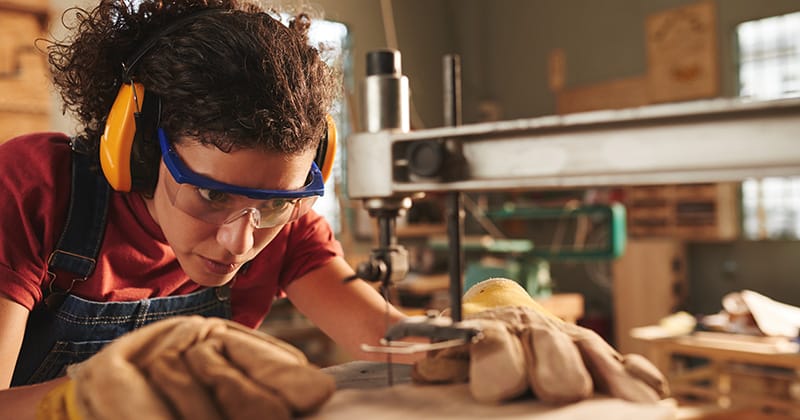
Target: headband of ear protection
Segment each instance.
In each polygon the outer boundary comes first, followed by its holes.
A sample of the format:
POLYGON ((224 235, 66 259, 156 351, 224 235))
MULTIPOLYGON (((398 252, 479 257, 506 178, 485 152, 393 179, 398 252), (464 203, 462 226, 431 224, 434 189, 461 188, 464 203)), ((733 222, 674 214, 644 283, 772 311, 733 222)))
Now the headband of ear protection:
POLYGON ((326 131, 317 149, 315 158, 314 160, 322 172, 323 180, 327 182, 331 174, 333 169, 337 144, 337 131, 335 122, 333 118, 330 114, 326 114, 326 131))
MULTIPOLYGON (((123 82, 109 112, 99 146, 101 168, 111 187, 118 191, 128 192, 152 189, 157 179, 157 169, 147 163, 157 159, 160 154, 155 138, 161 113, 161 99, 155 94, 146 90, 143 84, 134 80, 131 73, 136 64, 159 40, 181 28, 200 16, 221 13, 230 13, 229 9, 207 9, 189 15, 168 25, 146 41, 130 58, 123 63, 123 82)), ((326 182, 332 172, 337 143, 335 122, 330 115, 326 115, 326 131, 317 148, 315 160, 323 175, 326 182)))

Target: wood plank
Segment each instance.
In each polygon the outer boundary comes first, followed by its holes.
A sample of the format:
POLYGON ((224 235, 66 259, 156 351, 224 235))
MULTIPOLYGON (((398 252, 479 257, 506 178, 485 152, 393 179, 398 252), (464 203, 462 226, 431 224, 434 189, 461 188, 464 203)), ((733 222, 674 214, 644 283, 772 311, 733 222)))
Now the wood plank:
POLYGON ((734 362, 777 367, 800 370, 800 353, 797 352, 797 348, 786 348, 773 343, 763 344, 743 341, 712 339, 707 337, 695 337, 690 335, 662 339, 650 340, 645 343, 648 347, 660 353, 677 354, 706 358, 719 362, 734 362))
POLYGON ((633 77, 585 86, 564 89, 556 92, 556 112, 562 114, 607 109, 617 109, 642 106, 649 103, 647 96, 646 81, 644 77, 633 77))
POLYGON ((584 316, 584 299, 583 295, 576 293, 558 293, 544 298, 536 298, 535 300, 555 315, 560 318, 568 322, 574 323, 584 316))
POLYGON ((598 395, 593 398, 567 405, 549 405, 530 397, 520 398, 500 404, 479 404, 470 394, 468 384, 420 385, 408 383, 408 369, 400 367, 399 372, 393 370, 399 385, 387 386, 385 365, 366 362, 353 362, 323 369, 334 376, 338 384, 354 384, 354 386, 340 385, 330 400, 317 412, 303 418, 332 420, 343 419, 379 418, 387 420, 416 418, 435 419, 482 419, 491 418, 514 419, 536 419, 543 420, 596 418, 609 419, 675 419, 677 410, 671 401, 655 404, 640 404, 598 395))

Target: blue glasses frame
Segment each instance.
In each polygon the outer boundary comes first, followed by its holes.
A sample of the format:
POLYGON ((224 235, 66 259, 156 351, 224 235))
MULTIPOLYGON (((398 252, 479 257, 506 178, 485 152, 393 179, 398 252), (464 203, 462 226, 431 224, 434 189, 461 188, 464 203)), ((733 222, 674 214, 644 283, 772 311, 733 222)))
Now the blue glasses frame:
POLYGON ((270 199, 290 199, 324 195, 324 181, 320 170, 314 161, 309 172, 310 182, 300 189, 294 190, 272 190, 249 188, 219 182, 196 173, 188 168, 172 147, 163 128, 158 128, 158 135, 163 161, 176 182, 180 184, 189 184, 200 188, 224 192, 243 196, 253 199, 263 200, 270 199))

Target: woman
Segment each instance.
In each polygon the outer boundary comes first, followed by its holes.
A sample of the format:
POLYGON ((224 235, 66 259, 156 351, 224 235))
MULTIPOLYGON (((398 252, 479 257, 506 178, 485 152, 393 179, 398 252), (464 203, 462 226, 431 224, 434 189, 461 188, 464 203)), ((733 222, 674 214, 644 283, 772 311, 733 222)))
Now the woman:
MULTIPOLYGON (((0 238, 0 387, 41 383, 9 397, 16 389, 0 392, 0 405, 36 400, 67 365, 87 358, 116 337, 135 328, 174 315, 192 314, 227 317, 253 328, 261 324, 274 298, 285 294, 300 311, 356 357, 369 357, 359 351, 361 343, 376 343, 386 329, 386 303, 372 287, 362 281, 342 282, 353 274, 327 222, 309 208, 323 191, 320 167, 331 163, 315 158, 326 137, 327 116, 336 88, 334 76, 307 41, 308 17, 300 16, 286 26, 254 6, 229 0, 145 1, 135 9, 122 0, 103 0, 93 11, 76 10, 77 25, 70 41, 49 45, 49 60, 66 108, 75 113, 82 126, 73 139, 58 133, 37 133, 13 139, 0 146, 0 238), (67 219, 74 233, 67 238, 67 219)), ((400 320, 404 315, 389 307, 390 321, 400 320)))

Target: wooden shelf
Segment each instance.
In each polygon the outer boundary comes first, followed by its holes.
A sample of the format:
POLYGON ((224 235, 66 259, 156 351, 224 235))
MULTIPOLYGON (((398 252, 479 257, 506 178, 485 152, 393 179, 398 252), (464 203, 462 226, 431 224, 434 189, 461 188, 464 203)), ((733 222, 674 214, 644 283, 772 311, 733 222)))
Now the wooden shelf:
POLYGON ((402 238, 424 237, 440 235, 446 235, 446 225, 443 223, 423 223, 421 224, 409 224, 397 227, 396 232, 397 237, 402 238))
POLYGON ((739 236, 739 185, 734 183, 643 186, 629 187, 624 189, 627 214, 627 230, 630 237, 662 237, 689 240, 733 240, 739 236))

